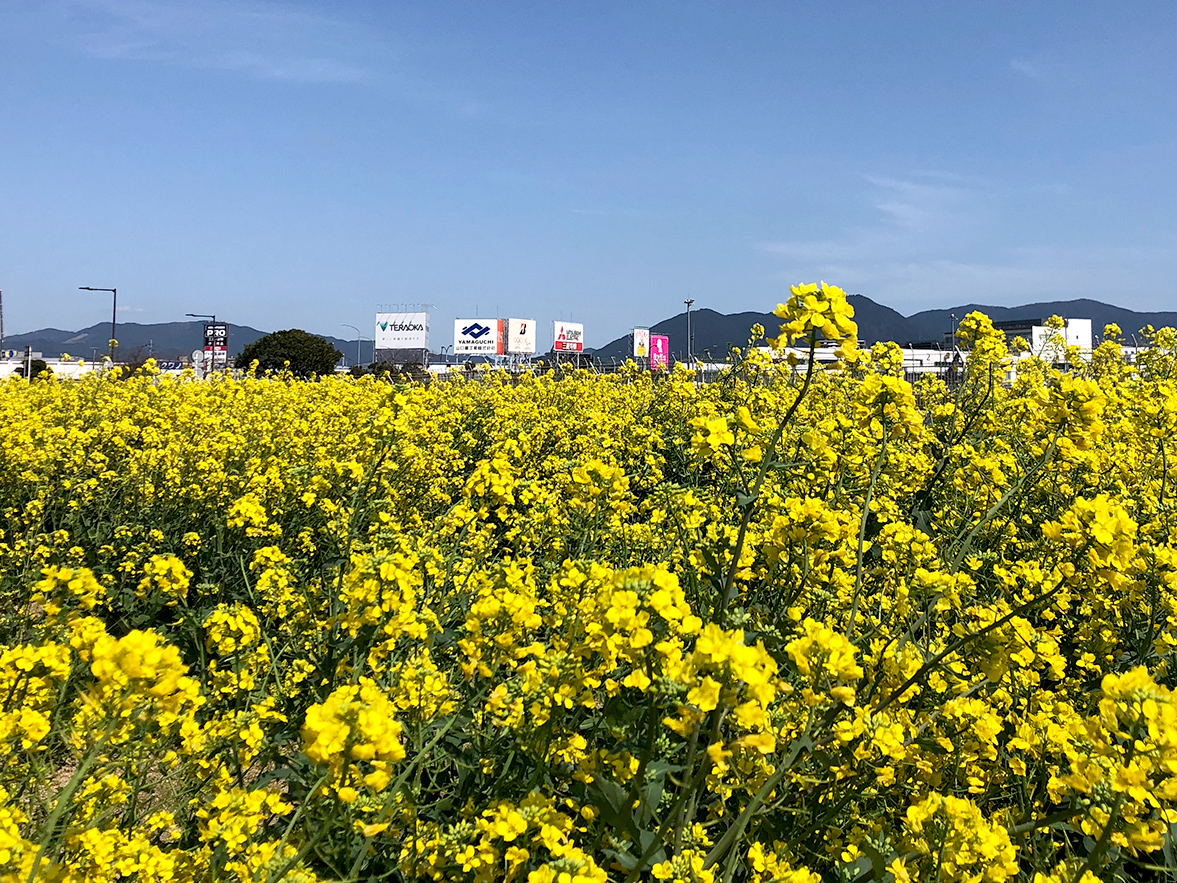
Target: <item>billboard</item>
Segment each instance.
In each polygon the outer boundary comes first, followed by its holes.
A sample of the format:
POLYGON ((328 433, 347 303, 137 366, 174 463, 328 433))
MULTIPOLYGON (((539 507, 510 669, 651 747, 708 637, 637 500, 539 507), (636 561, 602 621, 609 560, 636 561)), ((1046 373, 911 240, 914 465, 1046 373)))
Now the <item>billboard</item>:
POLYGON ((652 335, 650 339, 650 370, 667 370, 669 366, 669 340, 668 336, 662 335, 652 335))
POLYGON ((415 312, 411 313, 376 313, 374 341, 374 349, 428 349, 428 332, 429 318, 427 312, 415 312))
POLYGON ((228 325, 224 323, 206 323, 204 327, 204 339, 203 346, 206 366, 211 369, 218 369, 227 367, 228 359, 228 325))
POLYGON ((504 352, 503 320, 495 319, 457 319, 454 323, 454 354, 496 355, 504 352))
POLYGON ((650 340, 651 338, 649 329, 643 328, 634 328, 632 333, 633 339, 633 356, 636 358, 645 358, 649 356, 650 350, 650 340))
POLYGON ((554 321, 554 337, 553 350, 559 352, 582 352, 584 344, 584 333, 582 324, 562 321, 554 321))
POLYGON ((508 328, 507 352, 513 354, 534 354, 536 350, 536 324, 534 320, 512 318, 507 320, 508 328))

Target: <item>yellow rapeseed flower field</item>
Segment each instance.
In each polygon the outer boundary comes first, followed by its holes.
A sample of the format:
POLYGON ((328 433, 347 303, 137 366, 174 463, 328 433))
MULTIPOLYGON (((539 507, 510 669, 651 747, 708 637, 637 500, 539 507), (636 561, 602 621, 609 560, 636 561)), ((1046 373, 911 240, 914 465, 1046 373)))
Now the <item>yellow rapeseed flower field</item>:
POLYGON ((896 346, 859 350, 845 293, 826 284, 795 287, 770 347, 839 344, 837 366, 779 358, 752 345, 714 384, 697 385, 687 373, 559 374, 408 386, 371 378, 172 378, 152 374, 0 383, 0 881, 519 881, 523 883, 938 881, 1065 883, 1173 879, 1177 856, 1177 332, 1160 330, 1134 365, 1125 365, 1114 336, 1065 372, 1030 358, 1005 385, 1006 342, 983 315, 969 315, 960 332, 971 353, 960 385, 905 380, 896 346))

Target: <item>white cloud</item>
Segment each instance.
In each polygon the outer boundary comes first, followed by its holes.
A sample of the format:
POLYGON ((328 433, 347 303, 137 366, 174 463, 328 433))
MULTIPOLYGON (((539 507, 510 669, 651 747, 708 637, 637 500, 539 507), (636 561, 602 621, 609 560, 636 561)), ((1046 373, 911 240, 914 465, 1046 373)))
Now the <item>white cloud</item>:
POLYGON ((191 67, 236 71, 262 79, 312 83, 351 83, 366 81, 370 74, 359 58, 363 47, 372 43, 371 37, 342 21, 273 2, 214 0, 64 0, 61 7, 72 23, 83 52, 101 58, 159 62, 191 67))
POLYGON ((889 252, 893 246, 898 247, 900 243, 897 237, 873 231, 862 230, 850 232, 846 238, 837 240, 814 240, 767 242, 758 244, 761 250, 777 255, 789 261, 809 265, 842 265, 875 260, 889 252))
POLYGON ((1011 69, 1028 77, 1037 80, 1042 79, 1043 73, 1040 65, 1031 60, 1018 58, 1010 59, 1009 65, 1011 69))
POLYGON ((1089 297, 1131 308, 1154 309, 1167 300, 1177 278, 1177 237, 1159 234, 1146 244, 1051 245, 981 248, 979 242, 992 219, 1001 220, 992 188, 985 185, 927 185, 919 181, 869 177, 871 188, 862 198, 874 208, 878 222, 873 226, 848 228, 841 237, 759 243, 758 248, 787 262, 778 277, 785 283, 822 278, 906 313, 969 302, 1001 305, 1089 297))
MULTIPOLYGON (((845 263, 833 260, 816 264, 802 278, 823 278, 906 313, 967 303, 1010 305, 1047 300, 1090 298, 1134 309, 1155 309, 1170 300, 1177 274, 1177 244, 1132 248, 1108 246, 1087 248, 1051 247, 1012 250, 1001 260, 978 262, 941 258, 910 261, 878 259, 845 263)), ((797 270, 781 275, 782 281, 797 282, 797 270)))
MULTIPOLYGON (((966 203, 972 202, 973 191, 963 186, 963 181, 955 181, 951 184, 939 183, 932 184, 908 179, 866 176, 866 180, 878 190, 873 201, 875 207, 896 226, 915 232, 926 232, 959 214, 966 203)), ((924 177, 930 177, 926 172, 924 177)))
POLYGON ((1019 57, 1010 59, 1008 69, 1049 92, 1070 91, 1090 80, 1096 68, 1102 68, 1110 62, 1108 57, 1084 51, 1076 46, 1055 47, 1050 53, 1040 53, 1030 57, 1019 57))
POLYGON ((760 243, 760 249, 794 261, 809 263, 869 263, 884 259, 925 254, 946 238, 959 233, 986 211, 984 207, 984 190, 977 186, 965 186, 965 179, 943 173, 919 173, 920 180, 873 176, 863 176, 871 188, 863 197, 876 211, 877 221, 873 226, 849 228, 841 237, 833 239, 772 242, 760 243), (952 184, 927 182, 951 180, 952 184))

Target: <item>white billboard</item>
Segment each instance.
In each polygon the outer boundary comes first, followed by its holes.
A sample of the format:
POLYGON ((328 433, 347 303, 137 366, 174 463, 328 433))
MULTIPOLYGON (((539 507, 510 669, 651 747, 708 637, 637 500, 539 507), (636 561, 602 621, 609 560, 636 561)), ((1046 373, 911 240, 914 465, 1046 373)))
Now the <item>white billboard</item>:
POLYGON ((454 354, 496 355, 504 353, 504 338, 501 319, 457 319, 454 323, 454 354))
POLYGON ((583 352, 584 340, 583 324, 555 320, 554 325, 553 350, 559 352, 583 352))
POLYGON ((649 356, 650 350, 650 333, 649 329, 643 328, 633 328, 633 356, 636 358, 645 358, 649 356))
POLYGON ((536 350, 536 325, 535 320, 512 318, 507 320, 508 328, 507 352, 513 354, 534 354, 536 350))
POLYGON ((428 312, 414 312, 412 313, 377 313, 375 327, 375 349, 428 349, 428 312))

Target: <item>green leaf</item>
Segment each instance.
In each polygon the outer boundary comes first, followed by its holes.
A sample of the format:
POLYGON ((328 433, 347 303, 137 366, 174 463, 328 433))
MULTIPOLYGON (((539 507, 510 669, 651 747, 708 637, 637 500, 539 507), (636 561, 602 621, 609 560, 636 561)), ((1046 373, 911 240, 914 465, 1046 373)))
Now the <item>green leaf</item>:
POLYGON ((612 780, 599 777, 593 780, 586 792, 592 804, 598 811, 603 821, 615 829, 624 832, 636 845, 641 839, 641 832, 635 820, 626 790, 612 780))

